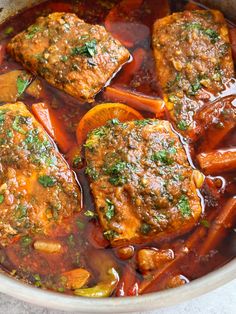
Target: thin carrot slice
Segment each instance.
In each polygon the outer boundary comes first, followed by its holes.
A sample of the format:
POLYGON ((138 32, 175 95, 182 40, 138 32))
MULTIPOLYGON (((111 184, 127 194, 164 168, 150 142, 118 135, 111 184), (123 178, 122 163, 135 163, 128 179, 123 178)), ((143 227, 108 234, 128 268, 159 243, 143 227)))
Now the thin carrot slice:
POLYGON ((147 96, 129 91, 116 86, 112 86, 114 87, 107 87, 103 93, 103 97, 107 100, 114 101, 118 101, 126 104, 137 110, 147 111, 150 112, 155 113, 156 117, 160 117, 164 115, 165 106, 164 101, 160 98, 147 96))
POLYGON ((138 72, 142 65, 146 55, 146 53, 145 49, 141 48, 137 48, 132 54, 133 58, 132 62, 129 63, 123 67, 122 71, 117 77, 114 81, 115 84, 129 84, 134 75, 138 72))
POLYGON ((115 293, 117 297, 131 296, 138 295, 138 281, 135 274, 135 271, 127 264, 125 268, 121 277, 115 293))
POLYGON ((63 153, 66 153, 73 145, 73 141, 72 137, 70 137, 66 131, 64 126, 60 120, 57 117, 53 111, 48 104, 44 103, 37 103, 32 105, 32 111, 38 120, 43 126, 52 138, 57 142, 59 147, 63 153))
POLYGON ((141 119, 143 118, 141 114, 137 111, 133 109, 126 105, 119 103, 105 103, 96 106, 87 112, 80 121, 78 125, 76 133, 78 145, 79 144, 83 143, 86 138, 87 134, 91 131, 96 128, 104 125, 109 120, 116 118, 122 122, 141 119))
POLYGON ((206 239, 203 243, 203 244, 199 252, 200 257, 201 256, 205 255, 212 250, 216 248, 225 236, 225 235, 230 228, 233 227, 236 222, 236 197, 232 197, 234 198, 229 199, 222 209, 219 215, 211 226, 206 239))
POLYGON ((136 9, 137 11, 141 6, 144 0, 123 0, 117 5, 112 9, 110 11, 105 20, 105 26, 108 31, 126 47, 132 47, 138 42, 143 40, 148 36, 150 31, 146 26, 136 22, 133 22, 135 13, 136 9))
POLYGON ((201 168, 205 171, 206 174, 214 174, 227 171, 234 170, 236 169, 236 149, 232 148, 233 149, 226 150, 222 150, 214 151, 207 153, 201 153, 197 155, 197 159, 199 163, 201 168))
MULTIPOLYGON (((158 287, 162 289, 165 283, 167 283, 169 279, 175 275, 179 275, 179 268, 183 263, 183 262, 188 256, 198 245, 202 238, 206 236, 207 232, 207 228, 201 225, 197 227, 195 231, 192 234, 186 241, 178 250, 175 254, 175 258, 166 264, 161 268, 154 272, 151 279, 144 280, 140 285, 139 294, 149 293, 150 292, 157 291, 158 287)), ((218 212, 215 211, 210 213, 207 219, 210 222, 214 220, 218 212)))

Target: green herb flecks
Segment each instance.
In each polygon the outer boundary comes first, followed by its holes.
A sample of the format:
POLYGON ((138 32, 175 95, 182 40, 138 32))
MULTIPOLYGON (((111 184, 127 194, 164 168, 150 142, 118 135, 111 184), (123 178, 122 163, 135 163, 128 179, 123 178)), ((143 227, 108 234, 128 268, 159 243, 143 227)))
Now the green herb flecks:
POLYGON ((169 92, 173 90, 178 84, 180 81, 182 77, 182 74, 181 73, 177 73, 174 79, 167 82, 166 86, 166 90, 169 92))
POLYGON ((27 216, 27 207, 26 205, 19 204, 17 207, 16 205, 15 216, 17 220, 22 220, 26 218, 27 216))
POLYGON ((42 285, 42 283, 41 278, 39 274, 34 274, 36 275, 33 275, 35 281, 34 284, 36 287, 41 287, 42 285))
POLYGON ((0 194, 0 204, 2 204, 4 200, 4 195, 0 194))
POLYGON ((28 29, 28 33, 24 36, 28 39, 30 39, 34 38, 35 35, 40 31, 41 31, 41 28, 37 25, 31 25, 28 29))
POLYGON ((110 241, 114 239, 114 238, 118 236, 118 233, 116 231, 112 230, 106 230, 108 231, 104 231, 103 234, 106 239, 110 241))
POLYGON ((200 224, 205 227, 208 228, 210 228, 210 224, 208 220, 206 220, 204 219, 200 221, 200 224))
POLYGON ((30 79, 26 77, 26 78, 21 77, 23 76, 18 76, 17 79, 17 87, 18 97, 22 95, 30 83, 31 80, 30 79))
POLYGON ((144 235, 147 235, 151 230, 151 226, 150 225, 146 223, 142 223, 140 228, 140 232, 144 235))
POLYGON ((108 220, 110 220, 114 217, 115 213, 115 205, 108 199, 106 199, 105 215, 108 220))
POLYGON ((90 218, 94 218, 98 216, 97 215, 94 211, 88 210, 87 209, 84 213, 85 216, 90 218))
POLYGON ((88 57, 94 57, 97 53, 97 43, 96 39, 93 39, 93 40, 86 42, 85 42, 83 46, 78 47, 74 47, 71 52, 72 56, 81 55, 88 57))
POLYGON ((188 128, 189 127, 186 121, 182 120, 178 122, 177 126, 179 130, 186 131, 188 128))
POLYGON ((215 30, 211 29, 206 29, 202 31, 204 32, 203 33, 209 37, 211 41, 212 44, 214 44, 218 41, 220 40, 220 36, 219 35, 215 30))
POLYGON ((99 175, 97 171, 92 167, 86 167, 85 171, 85 175, 86 173, 91 179, 96 180, 98 179, 99 175))
POLYGON ((160 162, 160 163, 165 165, 169 165, 173 164, 173 160, 174 161, 171 155, 173 155, 177 153, 176 148, 172 147, 168 148, 170 149, 161 150, 157 152, 156 152, 151 156, 151 160, 155 161, 156 162, 160 162))
POLYGON ((189 200, 187 196, 186 195, 182 195, 179 200, 177 204, 178 209, 179 209, 182 215, 182 216, 187 217, 189 217, 191 214, 191 209, 189 204, 189 200))
POLYGON ((20 116, 16 116, 13 122, 12 126, 13 130, 14 130, 21 134, 25 135, 28 132, 22 128, 21 125, 26 124, 30 123, 29 122, 28 118, 26 117, 20 116))
POLYGON ((44 187, 51 187, 55 185, 56 183, 56 179, 54 177, 47 175, 43 175, 38 178, 38 182, 44 187))
POLYGON ((20 243, 22 247, 29 247, 32 243, 33 241, 31 237, 29 236, 24 236, 23 238, 22 236, 20 243))

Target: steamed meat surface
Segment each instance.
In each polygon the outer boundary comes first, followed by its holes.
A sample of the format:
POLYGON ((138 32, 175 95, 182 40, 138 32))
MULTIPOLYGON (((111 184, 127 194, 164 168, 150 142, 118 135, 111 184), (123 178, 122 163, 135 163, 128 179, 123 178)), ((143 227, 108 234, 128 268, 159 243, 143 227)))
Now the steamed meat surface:
POLYGON ((177 135, 172 130, 169 121, 151 120, 144 120, 121 123, 114 118, 106 125, 91 132, 85 144, 86 149, 85 153, 87 165, 86 172, 91 180, 91 188, 100 222, 103 228, 105 237, 109 239, 113 246, 128 243, 140 243, 149 241, 153 239, 157 240, 174 237, 189 231, 196 223, 202 211, 200 200, 193 181, 193 170, 189 164, 184 150, 177 135))
POLYGON ((16 60, 22 63, 24 67, 35 74, 39 74, 51 84, 56 87, 77 98, 82 102, 92 102, 96 94, 103 88, 106 83, 120 68, 123 64, 127 62, 130 56, 129 52, 115 39, 107 32, 103 26, 87 24, 73 13, 53 13, 45 17, 41 17, 36 20, 35 24, 31 25, 28 29, 17 35, 12 39, 8 45, 8 51, 14 56, 16 60))
POLYGON ((73 213, 81 211, 80 200, 80 192, 73 173, 57 150, 47 134, 27 109, 23 103, 18 102, 14 104, 7 104, 0 107, 0 213, 1 217, 0 224, 0 244, 5 245, 9 244, 14 236, 20 235, 40 233, 46 235, 50 233, 56 225, 62 222, 64 218, 70 217, 73 213))
POLYGON ((177 129, 185 135, 193 137, 199 136, 195 118, 195 113, 201 109, 205 101, 209 100, 210 96, 209 92, 215 95, 224 89, 224 83, 234 76, 234 67, 230 45, 228 30, 226 22, 221 12, 214 10, 199 10, 195 11, 187 11, 175 13, 171 15, 156 21, 154 25, 153 38, 153 46, 156 63, 157 74, 171 118, 175 124, 177 129))

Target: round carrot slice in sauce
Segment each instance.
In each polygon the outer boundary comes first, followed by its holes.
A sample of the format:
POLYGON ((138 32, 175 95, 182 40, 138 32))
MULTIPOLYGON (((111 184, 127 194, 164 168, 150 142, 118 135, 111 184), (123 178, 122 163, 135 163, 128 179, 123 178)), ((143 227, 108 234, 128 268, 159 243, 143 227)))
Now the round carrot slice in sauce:
POLYGON ((119 103, 105 103, 96 106, 87 112, 80 121, 77 127, 76 133, 78 144, 82 144, 85 140, 88 133, 94 129, 102 126, 106 124, 106 122, 110 120, 115 118, 122 122, 133 120, 143 119, 143 116, 139 112, 132 108, 126 105, 119 103))

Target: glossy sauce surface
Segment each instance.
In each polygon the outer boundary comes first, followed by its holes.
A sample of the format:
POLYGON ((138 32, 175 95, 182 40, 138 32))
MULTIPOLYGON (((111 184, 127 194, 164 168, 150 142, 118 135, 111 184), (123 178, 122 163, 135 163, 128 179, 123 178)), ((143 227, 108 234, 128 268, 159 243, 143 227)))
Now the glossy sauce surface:
MULTIPOLYGON (((121 259, 122 255, 117 250, 109 247, 103 248, 108 244, 102 235, 101 229, 97 220, 83 214, 87 211, 94 211, 94 203, 90 192, 88 179, 85 173, 85 165, 79 169, 73 168, 81 186, 83 197, 83 209, 81 213, 73 216, 66 221, 67 228, 56 228, 52 240, 59 240, 63 248, 63 254, 46 254, 33 249, 32 241, 44 239, 39 236, 34 239, 23 238, 7 247, 0 249, 0 258, 1 268, 18 279, 22 279, 36 286, 72 294, 70 289, 65 288, 61 280, 61 273, 79 267, 88 269, 93 275, 89 285, 96 284, 101 273, 107 269, 109 265, 115 265, 122 277, 127 275, 133 283, 140 282, 144 279, 137 267, 137 257, 135 253, 128 261, 121 259)), ((145 55, 141 67, 134 76, 127 72, 127 64, 111 82, 111 86, 121 86, 132 91, 155 97, 162 97, 160 87, 156 77, 155 63, 151 46, 152 24, 157 17, 164 17, 168 12, 163 1, 157 1, 145 0, 141 11, 136 12, 139 22, 135 24, 135 33, 149 33, 144 39, 138 38, 135 48, 128 47, 132 55, 138 49, 145 49, 145 55)), ((24 12, 6 22, 0 29, 1 48, 3 49, 10 38, 31 25, 38 16, 46 15, 60 8, 64 11, 73 12, 88 23, 95 23, 103 25, 105 18, 112 7, 120 1, 97 1, 61 1, 59 6, 53 1, 48 1, 24 12)), ((25 93, 21 98, 31 111, 32 104, 39 102, 49 103, 53 111, 61 122, 68 138, 72 144, 71 149, 76 143, 75 131, 79 121, 89 109, 104 101, 103 91, 98 94, 94 103, 90 104, 81 104, 75 99, 53 88, 43 80, 39 78, 46 93, 36 99, 25 93)), ((191 281, 225 264, 236 256, 236 236, 233 228, 217 249, 212 251, 201 259, 193 252, 189 254, 184 264, 180 266, 181 273, 191 281)), ((235 172, 225 172, 221 171, 214 177, 208 176, 201 191, 205 209, 199 224, 209 229, 208 217, 213 213, 217 215, 228 199, 235 195, 236 185, 235 172)), ((186 140, 180 137, 189 153, 189 161, 199 168, 196 158, 196 154, 202 151, 202 147, 206 148, 214 135, 215 127, 211 127, 206 136, 202 136, 194 145, 188 145, 186 140)), ((144 247, 178 250, 190 235, 188 234, 172 241, 167 240, 157 244, 154 242, 149 244, 135 246, 135 252, 144 247)), ((9 55, 5 54, 0 69, 0 74, 17 69, 22 69, 21 65, 15 62, 9 55)), ((236 144, 236 131, 234 127, 227 136, 215 149, 235 148, 236 144)), ((234 78, 226 86, 223 96, 236 94, 236 84, 234 78)), ((176 6, 175 1, 171 1, 171 11, 184 9, 185 2, 181 1, 176 6)), ((146 118, 155 118, 154 114, 148 110, 140 112, 146 118)), ((73 166, 68 154, 64 157, 72 167, 73 166)), ((219 95, 210 95, 213 103, 219 95)), ((235 96, 227 96, 231 103, 235 96)), ((160 290, 164 288, 160 286, 153 290, 160 290)), ((123 295, 115 291, 116 295, 123 295)), ((168 119, 168 114, 163 118, 168 119)), ((129 17, 126 21, 129 25, 129 17)), ((204 242, 204 238, 199 240, 204 242)), ((130 20, 134 19, 131 15, 130 20)))

